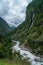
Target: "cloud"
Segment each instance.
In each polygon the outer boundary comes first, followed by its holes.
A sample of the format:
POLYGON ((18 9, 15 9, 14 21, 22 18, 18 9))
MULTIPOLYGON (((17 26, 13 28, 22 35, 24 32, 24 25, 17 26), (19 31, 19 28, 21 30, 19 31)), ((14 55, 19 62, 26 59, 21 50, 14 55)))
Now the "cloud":
POLYGON ((5 3, 4 0, 0 0, 0 16, 5 16, 3 15, 7 14, 8 8, 8 2, 5 3))
POLYGON ((16 27, 24 21, 25 19, 26 13, 25 15, 26 9, 27 4, 28 6, 28 2, 32 1, 30 0, 0 0, 0 16, 4 18, 10 26, 15 26, 16 27))

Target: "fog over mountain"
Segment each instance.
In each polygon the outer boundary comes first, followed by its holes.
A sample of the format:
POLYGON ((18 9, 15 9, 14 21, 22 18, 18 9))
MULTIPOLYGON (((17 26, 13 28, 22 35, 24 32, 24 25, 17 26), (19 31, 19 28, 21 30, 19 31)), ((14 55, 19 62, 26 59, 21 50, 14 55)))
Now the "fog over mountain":
POLYGON ((33 0, 0 0, 0 17, 1 17, 6 20, 9 25, 11 26, 15 26, 16 27, 24 21, 25 19, 26 13, 25 15, 27 4, 28 6, 28 2, 29 3, 33 0))

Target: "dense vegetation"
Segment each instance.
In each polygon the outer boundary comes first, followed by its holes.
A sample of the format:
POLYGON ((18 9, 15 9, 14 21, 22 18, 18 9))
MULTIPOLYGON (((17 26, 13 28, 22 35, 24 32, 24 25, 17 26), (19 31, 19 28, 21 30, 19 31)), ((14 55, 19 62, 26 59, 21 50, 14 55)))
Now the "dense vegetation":
POLYGON ((11 51, 12 43, 12 42, 10 38, 6 37, 0 36, 0 58, 4 58, 8 57, 11 58, 12 54, 12 49, 11 51))
POLYGON ((11 50, 12 44, 11 38, 5 35, 9 32, 10 32, 11 28, 9 26, 6 22, 7 21, 3 20, 0 16, 0 58, 10 57, 12 54, 11 50))
POLYGON ((26 18, 25 22, 24 22, 14 31, 9 35, 11 35, 13 36, 11 37, 12 39, 20 41, 20 43, 26 46, 31 48, 32 51, 38 55, 39 55, 43 56, 43 0, 33 0, 27 7, 26 14, 26 18), (12 34, 13 34, 14 35, 12 35, 12 34))

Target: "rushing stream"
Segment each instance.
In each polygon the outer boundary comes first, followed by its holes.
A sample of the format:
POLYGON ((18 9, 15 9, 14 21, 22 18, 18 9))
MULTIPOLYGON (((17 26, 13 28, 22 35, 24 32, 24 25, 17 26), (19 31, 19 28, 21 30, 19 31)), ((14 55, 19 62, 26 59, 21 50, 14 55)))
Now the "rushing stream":
POLYGON ((18 41, 16 41, 12 40, 13 43, 17 43, 12 47, 13 51, 12 50, 13 54, 15 50, 16 52, 20 51, 20 55, 22 55, 23 59, 28 59, 26 60, 31 62, 31 65, 43 65, 43 58, 38 57, 33 54, 29 51, 24 48, 22 48, 19 46, 20 42, 18 41))

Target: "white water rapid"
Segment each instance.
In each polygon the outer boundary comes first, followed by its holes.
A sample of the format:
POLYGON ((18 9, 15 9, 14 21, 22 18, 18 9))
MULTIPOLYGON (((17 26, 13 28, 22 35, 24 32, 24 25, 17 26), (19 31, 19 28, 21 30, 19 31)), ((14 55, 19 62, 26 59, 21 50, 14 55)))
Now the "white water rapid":
POLYGON ((13 49, 12 53, 14 53, 15 50, 16 52, 20 51, 20 55, 22 55, 23 59, 28 59, 26 60, 31 62, 31 65, 43 65, 43 58, 38 57, 33 54, 29 51, 28 51, 24 48, 25 49, 20 48, 19 44, 21 43, 18 41, 16 41, 12 40, 13 43, 17 43, 11 48, 13 49))

